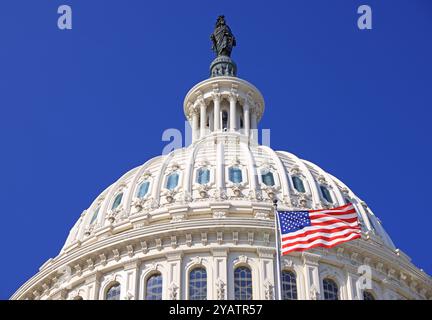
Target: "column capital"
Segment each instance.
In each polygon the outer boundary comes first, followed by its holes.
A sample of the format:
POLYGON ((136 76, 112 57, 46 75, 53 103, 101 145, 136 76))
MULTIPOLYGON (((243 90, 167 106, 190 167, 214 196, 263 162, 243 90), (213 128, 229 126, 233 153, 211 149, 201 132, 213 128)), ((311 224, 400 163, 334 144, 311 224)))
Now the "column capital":
POLYGON ((235 92, 231 91, 228 95, 228 97, 231 103, 232 101, 236 102, 237 102, 237 101, 239 97, 239 95, 235 92))
POLYGON ((320 257, 319 255, 305 252, 303 252, 302 255, 303 262, 304 264, 313 265, 318 265, 319 259, 320 261, 320 257))
POLYGON ((136 269, 140 267, 141 263, 142 262, 138 259, 137 259, 130 261, 125 264, 124 266, 124 270, 136 269))
POLYGON ((87 284, 95 282, 99 283, 101 279, 103 275, 104 274, 100 271, 95 271, 94 273, 86 277, 85 282, 87 284))
POLYGON ((216 103, 216 101, 219 102, 221 101, 221 94, 217 91, 215 91, 211 93, 212 97, 212 98, 216 103))
POLYGON ((173 252, 171 253, 167 253, 166 255, 167 261, 177 261, 182 259, 183 255, 183 253, 181 252, 173 252))
POLYGON ((196 100, 194 105, 197 106, 206 106, 206 104, 204 98, 201 96, 199 96, 196 100))

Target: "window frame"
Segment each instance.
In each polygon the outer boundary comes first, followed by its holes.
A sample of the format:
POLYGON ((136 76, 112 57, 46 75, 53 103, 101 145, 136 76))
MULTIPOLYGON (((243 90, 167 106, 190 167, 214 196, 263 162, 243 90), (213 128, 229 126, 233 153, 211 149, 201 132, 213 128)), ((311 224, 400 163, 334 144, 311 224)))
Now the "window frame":
POLYGON ((167 191, 174 191, 178 190, 181 186, 182 182, 182 172, 179 170, 174 170, 164 175, 163 184, 163 189, 167 191), (169 189, 168 186, 168 180, 171 175, 174 175, 172 174, 177 174, 178 176, 177 184, 173 189, 169 189))
POLYGON ((210 167, 206 165, 198 167, 194 170, 193 180, 195 185, 202 186, 208 186, 214 184, 214 176, 213 169, 210 167), (206 183, 202 184, 198 182, 199 175, 198 174, 201 169, 205 169, 209 171, 209 181, 206 183))
POLYGON ((187 279, 187 283, 188 289, 187 294, 188 300, 208 300, 209 287, 208 284, 208 274, 207 269, 205 266, 201 265, 194 265, 193 267, 189 269, 187 275, 188 275, 187 279), (191 299, 191 290, 192 286, 191 285, 191 273, 201 269, 202 270, 204 270, 206 276, 205 279, 205 299, 191 299))
POLYGON ((140 181, 139 182, 136 187, 135 194, 134 192, 135 198, 140 199, 145 199, 149 197, 151 193, 152 185, 152 179, 148 178, 147 178, 140 181), (149 183, 149 184, 148 188, 145 194, 141 197, 139 197, 139 192, 142 185, 147 182, 149 183))
MULTIPOLYGON (((247 265, 241 264, 242 265, 235 266, 233 269, 233 300, 253 300, 254 298, 254 288, 253 271, 251 267, 247 265), (250 274, 250 299, 246 299, 242 296, 237 297, 236 288, 237 288, 236 279, 236 271, 239 269, 246 269, 248 270, 250 274)), ((240 283, 241 281, 241 277, 239 281, 240 283)), ((249 290, 249 288, 245 288, 249 290)))
POLYGON ((163 291, 164 279, 162 273, 158 271, 154 272, 153 272, 145 277, 144 280, 144 284, 143 299, 146 300, 163 300, 163 291), (149 286, 148 284, 151 278, 159 276, 161 280, 160 281, 160 289, 161 287, 160 295, 160 299, 148 299, 148 290, 149 286))
POLYGON ((259 169, 258 179, 261 186, 262 187, 266 188, 270 187, 271 188, 276 188, 280 187, 280 183, 278 175, 275 169, 264 167, 259 169), (273 182, 274 183, 273 185, 269 185, 265 184, 262 176, 265 174, 267 174, 270 173, 272 174, 273 182))
POLYGON ((107 286, 104 293, 104 300, 121 300, 121 291, 122 293, 121 283, 119 281, 115 281, 107 285, 107 286), (118 287, 118 299, 106 299, 108 298, 108 294, 114 287, 118 287))
POLYGON ((322 199, 326 201, 326 203, 330 204, 334 204, 335 203, 335 199, 334 194, 333 195, 331 190, 330 190, 328 185, 320 184, 319 183, 319 188, 318 188, 320 192, 321 196, 322 199), (330 201, 326 198, 324 194, 323 189, 327 190, 329 196, 331 201, 330 201))
POLYGON ((323 300, 329 300, 327 301, 336 300, 341 300, 341 296, 340 287, 337 281, 334 279, 330 277, 326 277, 321 280, 322 285, 323 295, 323 300), (331 282, 335 285, 336 289, 336 299, 327 299, 325 298, 326 294, 326 292, 330 292, 328 290, 326 291, 324 283, 326 281, 331 282))
MULTIPOLYGON (((297 275, 295 271, 288 269, 283 269, 281 272, 281 295, 282 295, 281 298, 283 300, 298 300, 298 296, 297 275), (290 284, 292 289, 293 282, 294 282, 294 287, 295 298, 284 299, 284 283, 283 274, 285 273, 289 273, 293 275, 294 280, 292 283, 292 280, 290 284)), ((294 295, 294 294, 291 293, 291 295, 294 295)))
POLYGON ((299 175, 295 174, 297 175, 292 175, 290 176, 293 189, 296 193, 301 194, 307 194, 309 193, 309 189, 308 189, 306 180, 303 176, 299 175), (299 179, 301 181, 304 191, 302 192, 298 190, 297 190, 295 182, 294 183, 295 178, 299 179))
POLYGON ((226 184, 228 187, 237 186, 246 186, 248 183, 248 179, 247 170, 244 165, 238 164, 235 164, 231 165, 225 166, 225 178, 226 184), (242 178, 242 182, 238 183, 233 182, 228 178, 230 178, 229 173, 230 168, 234 168, 232 167, 236 167, 241 170, 242 178))
POLYGON ((124 190, 118 190, 115 195, 116 196, 112 197, 112 200, 110 204, 110 210, 113 211, 117 209, 122 205, 124 198, 125 195, 124 190), (121 195, 120 201, 118 205, 115 208, 114 205, 116 201, 116 199, 121 195))

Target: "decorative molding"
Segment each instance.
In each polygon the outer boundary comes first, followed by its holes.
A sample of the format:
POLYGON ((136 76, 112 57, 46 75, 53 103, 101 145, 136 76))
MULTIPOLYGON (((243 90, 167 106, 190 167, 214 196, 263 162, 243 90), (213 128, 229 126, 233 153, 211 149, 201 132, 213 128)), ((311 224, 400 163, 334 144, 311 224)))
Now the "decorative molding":
POLYGON ((217 300, 225 300, 225 284, 219 277, 216 282, 216 292, 217 300))
POLYGON ((174 250, 178 245, 177 238, 174 234, 172 237, 171 235, 171 246, 174 250))
POLYGON ((103 267, 104 266, 107 264, 107 258, 105 254, 103 253, 102 253, 99 255, 100 263, 103 267))
POLYGON ((224 211, 217 211, 213 212, 213 218, 218 219, 222 219, 226 218, 226 212, 224 211))
POLYGON ((248 241, 249 245, 253 245, 254 241, 254 232, 248 232, 248 241))
POLYGON ((112 251, 114 260, 117 261, 121 260, 120 259, 120 253, 118 249, 113 249, 112 251))
POLYGON ((237 245, 239 240, 239 236, 238 231, 233 231, 232 235, 233 239, 233 243, 236 245, 237 245))
POLYGON ((267 280, 264 285, 265 299, 266 300, 274 300, 274 288, 273 284, 269 281, 267 280))
POLYGON ((217 231, 217 242, 220 246, 223 242, 223 232, 221 231, 217 231))
POLYGON ((178 290, 179 288, 173 281, 168 288, 169 292, 169 299, 172 300, 178 300, 178 290))
POLYGON ((127 252, 129 257, 131 258, 133 257, 135 253, 134 248, 132 245, 128 245, 126 246, 127 252))
POLYGON ((144 253, 142 254, 146 254, 148 251, 148 245, 146 241, 142 241, 140 242, 141 244, 141 251, 144 253))
POLYGON ((162 250, 163 246, 162 245, 162 240, 160 238, 156 238, 155 241, 156 246, 157 250, 160 250, 158 251, 162 250))
POLYGON ((87 267, 88 265, 89 270, 93 270, 95 266, 94 265, 94 260, 92 258, 88 258, 86 261, 87 263, 87 267))
POLYGON ((193 246, 192 245, 192 234, 188 233, 186 235, 186 245, 189 247, 193 246))
POLYGON ((207 232, 202 232, 201 235, 201 241, 202 245, 206 246, 208 242, 207 236, 207 232))

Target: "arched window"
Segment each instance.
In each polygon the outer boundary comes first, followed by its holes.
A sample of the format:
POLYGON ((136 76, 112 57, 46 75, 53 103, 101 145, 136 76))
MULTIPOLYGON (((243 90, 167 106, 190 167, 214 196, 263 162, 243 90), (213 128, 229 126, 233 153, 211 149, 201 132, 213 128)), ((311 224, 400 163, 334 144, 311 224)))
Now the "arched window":
POLYGON ((209 183, 210 179, 210 170, 206 168, 200 168, 197 172, 197 183, 201 184, 205 184, 209 183))
POLYGON ((297 300, 297 291, 296 276, 293 272, 289 271, 282 271, 282 277, 281 281, 282 287, 282 299, 285 300, 297 300))
POLYGON ((338 288, 337 284, 332 280, 327 278, 323 280, 323 288, 324 300, 339 300, 338 295, 338 288))
POLYGON ((346 197, 344 198, 345 204, 350 204, 351 202, 352 201, 348 198, 346 197))
POLYGON ((207 269, 199 267, 201 268, 196 268, 191 271, 189 275, 189 299, 192 300, 206 300, 207 298, 207 275, 206 270, 207 269))
POLYGON ((243 266, 237 267, 234 271, 234 290, 235 300, 252 300, 252 275, 251 271, 248 267, 243 266))
POLYGON ((120 290, 121 292, 120 284, 117 282, 110 286, 106 293, 106 300, 120 300, 120 290))
POLYGON ((374 296, 371 292, 367 291, 363 291, 363 300, 376 300, 374 296))
POLYGON ((83 299, 80 295, 76 295, 78 296, 75 296, 73 300, 83 300, 83 299))
POLYGON ((326 187, 321 185, 320 188, 320 189, 325 200, 330 203, 334 203, 333 202, 330 192, 326 187))
POLYGON ((94 212, 92 217, 90 221, 90 225, 94 224, 97 219, 100 208, 99 206, 94 212))
POLYGON ((265 170, 261 172, 262 181, 265 185, 270 186, 274 186, 275 184, 274 177, 272 172, 267 170, 265 170))
POLYGON ((240 168, 236 167, 230 167, 229 170, 229 180, 234 183, 241 183, 242 181, 242 172, 240 168))
POLYGON ((150 182, 148 181, 143 181, 140 185, 138 189, 137 196, 139 198, 143 198, 147 193, 149 189, 150 182))
POLYGON ((160 272, 149 277, 146 282, 146 294, 145 299, 148 300, 162 300, 162 274, 161 276, 160 272))
POLYGON ((123 193, 119 193, 115 198, 111 209, 113 210, 117 208, 121 203, 122 201, 123 193))
POLYGON ((179 177, 178 173, 174 172, 175 173, 172 173, 168 176, 167 181, 166 188, 170 190, 173 190, 176 186, 177 188, 179 177))
POLYGON ((228 128, 228 112, 224 110, 223 112, 222 110, 222 127, 223 131, 226 131, 228 128))
POLYGON ((301 193, 305 193, 305 188, 303 182, 301 178, 297 176, 293 176, 292 179, 294 187, 297 191, 301 193))

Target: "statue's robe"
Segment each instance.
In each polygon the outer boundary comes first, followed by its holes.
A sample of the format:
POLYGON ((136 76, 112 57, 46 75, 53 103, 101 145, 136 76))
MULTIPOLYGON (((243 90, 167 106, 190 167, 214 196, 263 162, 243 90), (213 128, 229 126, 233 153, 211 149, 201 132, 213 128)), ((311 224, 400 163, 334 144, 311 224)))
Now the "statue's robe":
POLYGON ((232 47, 234 43, 234 39, 231 32, 230 28, 226 25, 223 25, 216 28, 213 33, 213 38, 214 48, 218 55, 225 54, 229 55, 231 53, 232 47))

